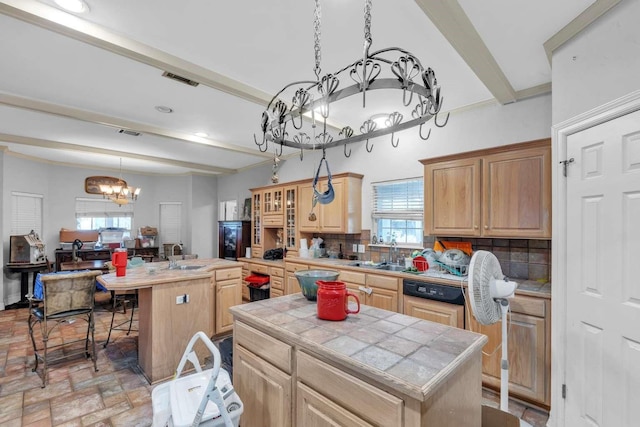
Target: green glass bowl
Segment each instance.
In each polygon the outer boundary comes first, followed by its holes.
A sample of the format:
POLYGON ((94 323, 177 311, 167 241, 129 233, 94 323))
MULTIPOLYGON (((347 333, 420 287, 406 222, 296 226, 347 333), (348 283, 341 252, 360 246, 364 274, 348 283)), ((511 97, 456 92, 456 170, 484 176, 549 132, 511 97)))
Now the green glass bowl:
POLYGON ((316 281, 320 280, 329 281, 336 281, 339 275, 339 271, 327 270, 301 270, 294 273, 300 285, 302 293, 307 300, 314 301, 317 299, 317 292, 318 288, 316 281))

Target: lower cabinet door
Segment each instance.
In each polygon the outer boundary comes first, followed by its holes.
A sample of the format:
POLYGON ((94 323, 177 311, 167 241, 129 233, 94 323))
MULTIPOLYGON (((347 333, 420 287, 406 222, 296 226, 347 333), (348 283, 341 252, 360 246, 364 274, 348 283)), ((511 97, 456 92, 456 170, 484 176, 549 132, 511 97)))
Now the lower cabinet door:
POLYGON ((366 299, 365 304, 378 308, 394 312, 398 312, 398 292, 386 289, 376 288, 371 287, 371 294, 367 295, 366 299))
POLYGON ((336 427, 340 426, 349 427, 366 427, 372 425, 358 417, 312 389, 299 382, 297 384, 297 425, 302 426, 325 427, 336 427))
POLYGON ((226 332, 231 332, 233 329, 233 317, 229 310, 230 307, 241 304, 242 302, 242 291, 240 288, 242 285, 240 279, 233 279, 229 280, 224 280, 216 283, 216 316, 215 329, 216 335, 226 332))
POLYGON ((292 392, 292 381, 291 376, 285 373, 261 358, 250 352, 241 346, 235 344, 233 357, 234 377, 233 386, 243 402, 244 410, 241 419, 242 426, 287 427, 292 426, 292 410, 291 406, 292 392))
POLYGON ((464 306, 460 306, 432 300, 409 296, 404 296, 404 314, 422 319, 455 327, 464 328, 464 306))

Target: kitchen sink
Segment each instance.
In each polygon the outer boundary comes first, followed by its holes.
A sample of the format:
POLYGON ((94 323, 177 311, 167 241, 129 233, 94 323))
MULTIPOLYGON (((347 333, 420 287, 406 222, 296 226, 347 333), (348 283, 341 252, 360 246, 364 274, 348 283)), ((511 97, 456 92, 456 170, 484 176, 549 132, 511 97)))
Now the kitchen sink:
POLYGON ((385 264, 377 267, 376 268, 381 270, 396 271, 404 271, 406 267, 395 264, 385 264))
POLYGON ((195 270, 204 267, 203 265, 180 265, 182 266, 170 267, 167 269, 171 270, 195 270))

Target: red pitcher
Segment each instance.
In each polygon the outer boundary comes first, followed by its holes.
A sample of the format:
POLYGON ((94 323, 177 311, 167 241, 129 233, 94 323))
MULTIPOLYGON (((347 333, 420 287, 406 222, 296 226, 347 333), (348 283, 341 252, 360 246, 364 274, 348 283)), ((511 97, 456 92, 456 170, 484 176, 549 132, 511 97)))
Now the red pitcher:
POLYGON ((317 297, 317 317, 321 319, 337 321, 346 319, 348 314, 357 314, 360 310, 360 303, 358 297, 354 294, 347 291, 345 282, 335 281, 325 281, 319 280, 315 282, 318 286, 317 297), (356 300, 357 306, 357 310, 353 311, 348 309, 348 297, 351 296, 356 300))

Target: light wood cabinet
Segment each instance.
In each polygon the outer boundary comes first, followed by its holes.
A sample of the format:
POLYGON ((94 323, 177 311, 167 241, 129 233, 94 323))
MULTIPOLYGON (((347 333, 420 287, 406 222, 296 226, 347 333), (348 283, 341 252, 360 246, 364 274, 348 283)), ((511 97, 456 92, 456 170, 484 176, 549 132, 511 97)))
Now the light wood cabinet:
POLYGON ((347 427, 366 427, 373 426, 319 393, 299 382, 297 382, 297 425, 303 426, 328 427, 342 426, 347 427))
POLYGON ((215 271, 215 311, 216 315, 215 324, 215 335, 233 331, 233 317, 228 308, 242 303, 242 284, 241 280, 242 270, 239 268, 224 269, 215 271))
POLYGON ((236 391, 243 401, 244 411, 241 418, 243 426, 267 426, 279 427, 292 425, 292 394, 293 390, 292 369, 292 347, 285 343, 245 324, 236 321, 234 330, 233 373, 233 384, 236 391))
POLYGON ((551 154, 550 139, 541 140, 433 159, 423 160, 425 175, 425 234, 439 236, 459 236, 529 238, 551 238, 551 154))
MULTIPOLYGON (((299 205, 299 232, 352 233, 361 233, 362 175, 350 174, 332 176, 332 183, 336 197, 330 204, 317 204, 313 208, 313 182, 302 183, 298 185, 299 205), (309 214, 313 211, 317 217, 316 221, 309 221, 309 214)), ((324 192, 327 188, 327 181, 325 177, 318 182, 319 191, 324 192)))
POLYGON ((394 277, 370 274, 366 273, 366 279, 365 292, 366 296, 364 304, 394 312, 402 312, 398 298, 400 286, 399 281, 400 279, 394 277))
POLYGON ((237 344, 234 348, 234 387, 239 396, 243 397, 244 411, 242 415, 242 425, 251 426, 278 427, 292 426, 291 404, 292 394, 291 376, 281 371, 266 361, 237 344))
POLYGON ((252 192, 251 223, 251 245, 252 257, 262 258, 263 254, 263 245, 262 200, 262 192, 256 191, 252 192))
POLYGON ((293 293, 302 292, 298 281, 295 275, 296 271, 304 270, 308 270, 309 266, 305 264, 291 262, 287 261, 285 264, 285 276, 286 274, 285 282, 285 286, 284 293, 288 295, 293 293))
POLYGON ((284 216, 285 225, 284 230, 285 247, 289 256, 297 256, 299 249, 298 211, 298 189, 297 185, 284 186, 284 195, 285 199, 284 216))
MULTIPOLYGON (((550 314, 549 301, 544 299, 524 296, 516 296, 510 300, 511 310, 508 327, 509 394, 548 407, 550 403, 550 314)), ((490 325, 480 325, 474 317, 470 316, 468 330, 481 333, 487 336, 489 340, 483 349, 482 367, 484 384, 496 389, 500 388, 501 332, 501 322, 490 325)))
POLYGON ((405 295, 403 299, 404 301, 404 314, 438 323, 460 328, 464 328, 464 307, 432 300, 405 295))
POLYGON ((284 191, 282 187, 272 187, 262 191, 262 210, 264 226, 267 227, 284 227, 284 204, 283 195, 284 191))

